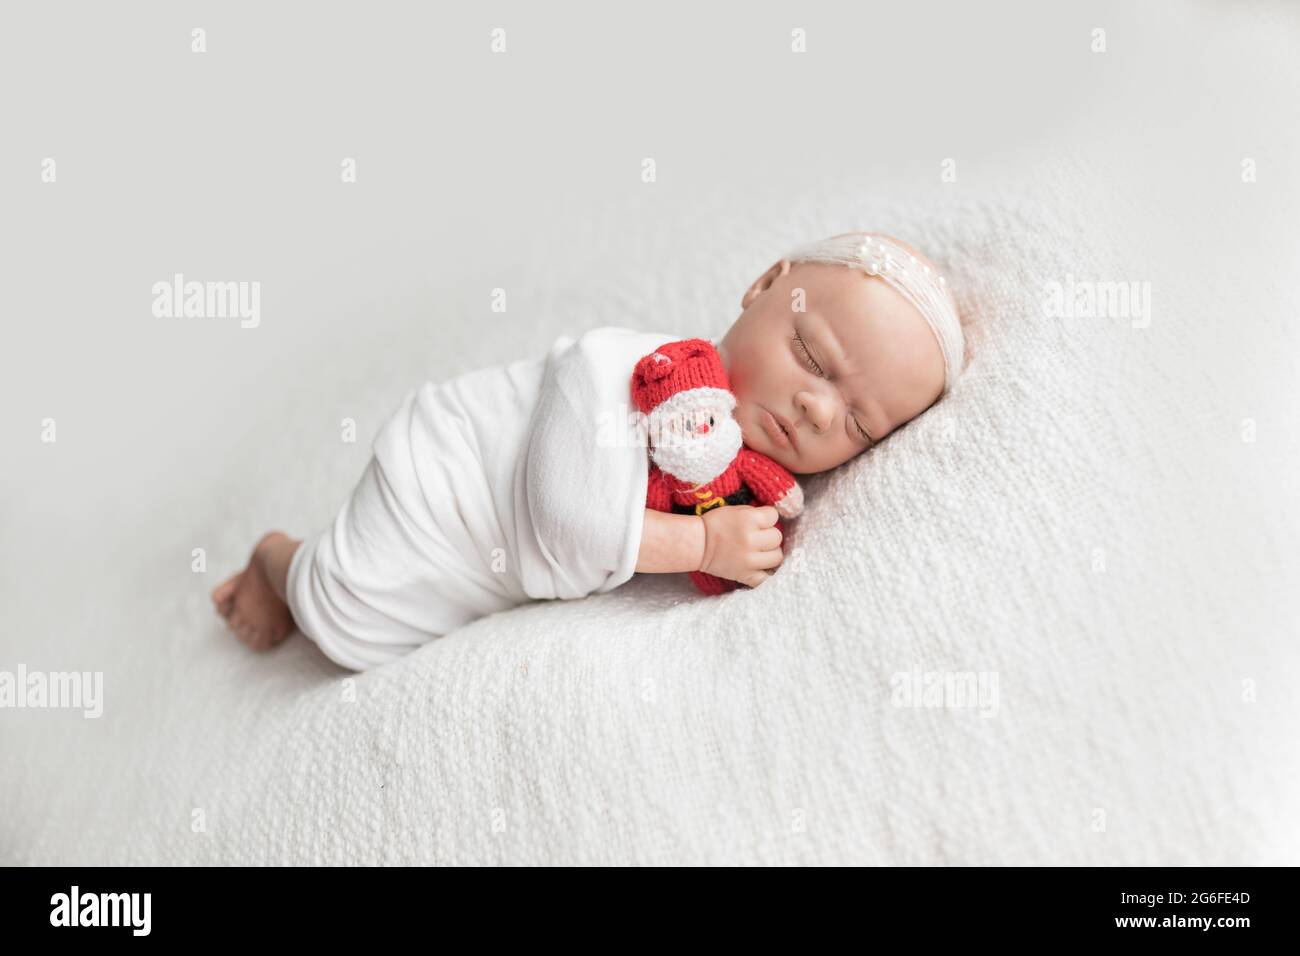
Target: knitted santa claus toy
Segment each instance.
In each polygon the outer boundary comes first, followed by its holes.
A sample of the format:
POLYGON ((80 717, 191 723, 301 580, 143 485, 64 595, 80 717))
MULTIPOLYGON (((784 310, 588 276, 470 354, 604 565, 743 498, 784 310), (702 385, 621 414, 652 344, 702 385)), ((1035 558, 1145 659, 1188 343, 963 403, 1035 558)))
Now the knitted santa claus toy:
MULTIPOLYGON (((803 509, 803 492, 790 472, 768 457, 743 446, 740 426, 731 414, 736 402, 718 351, 707 339, 689 339, 666 344, 637 362, 632 379, 632 399, 645 418, 651 461, 646 507, 658 511, 701 515, 712 508, 740 504, 776 507, 781 518, 795 518, 803 509)), ((719 594, 735 589, 739 584, 698 570, 689 574, 702 594, 719 594)), ((779 519, 775 527, 785 532, 779 519)))

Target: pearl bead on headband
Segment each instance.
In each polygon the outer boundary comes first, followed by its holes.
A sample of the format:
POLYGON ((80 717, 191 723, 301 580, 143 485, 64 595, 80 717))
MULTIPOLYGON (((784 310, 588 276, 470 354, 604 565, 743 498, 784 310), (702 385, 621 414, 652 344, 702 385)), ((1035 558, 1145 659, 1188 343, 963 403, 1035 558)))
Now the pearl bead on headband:
POLYGON ((840 264, 863 270, 866 275, 880 277, 904 297, 923 317, 939 342, 945 366, 945 394, 963 369, 964 338, 954 299, 944 277, 888 237, 875 233, 858 232, 830 238, 802 246, 786 256, 791 262, 820 262, 840 264))

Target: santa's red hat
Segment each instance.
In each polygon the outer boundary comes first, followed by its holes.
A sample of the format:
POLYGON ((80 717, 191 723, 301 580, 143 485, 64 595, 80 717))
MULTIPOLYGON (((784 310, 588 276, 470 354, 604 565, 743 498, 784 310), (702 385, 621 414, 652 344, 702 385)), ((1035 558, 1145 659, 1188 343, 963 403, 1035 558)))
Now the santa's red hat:
POLYGON ((672 405, 675 411, 686 411, 692 406, 715 405, 720 402, 734 406, 728 378, 717 349, 706 339, 697 338, 668 343, 640 360, 635 367, 632 383, 633 399, 640 411, 648 416, 657 410, 664 411, 664 404, 672 405))

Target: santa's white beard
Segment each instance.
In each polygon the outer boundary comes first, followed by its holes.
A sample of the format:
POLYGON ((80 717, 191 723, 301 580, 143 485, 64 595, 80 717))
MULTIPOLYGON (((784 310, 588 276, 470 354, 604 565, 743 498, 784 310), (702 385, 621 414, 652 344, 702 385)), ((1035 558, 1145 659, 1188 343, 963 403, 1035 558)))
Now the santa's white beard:
POLYGON ((696 485, 705 483, 720 475, 732 462, 742 446, 742 433, 739 423, 729 414, 721 418, 707 434, 690 437, 673 436, 651 452, 652 460, 666 473, 681 481, 696 485))

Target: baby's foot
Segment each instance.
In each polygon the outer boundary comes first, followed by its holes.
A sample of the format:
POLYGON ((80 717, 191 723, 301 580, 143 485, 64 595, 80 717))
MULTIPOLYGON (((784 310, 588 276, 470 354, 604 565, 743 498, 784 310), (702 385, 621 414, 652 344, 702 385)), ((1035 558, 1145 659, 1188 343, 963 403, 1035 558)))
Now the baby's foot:
POLYGON ((278 570, 279 558, 292 540, 280 532, 270 532, 259 541, 246 568, 225 581, 212 592, 212 598, 218 612, 241 640, 255 651, 267 650, 281 642, 293 631, 294 623, 288 607, 272 586, 271 573, 278 570), (278 568, 268 567, 273 560, 278 568))

